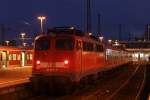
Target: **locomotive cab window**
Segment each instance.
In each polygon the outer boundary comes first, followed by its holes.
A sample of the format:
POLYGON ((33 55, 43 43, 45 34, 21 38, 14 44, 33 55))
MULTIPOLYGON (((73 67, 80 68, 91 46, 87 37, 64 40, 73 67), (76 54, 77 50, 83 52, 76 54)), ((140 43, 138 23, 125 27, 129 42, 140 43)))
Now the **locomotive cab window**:
POLYGON ((99 52, 103 52, 104 50, 103 46, 101 45, 96 44, 96 51, 99 52))
POLYGON ((93 51, 94 50, 93 43, 85 42, 83 42, 83 50, 86 51, 93 51))
POLYGON ((50 47, 50 40, 46 39, 38 39, 40 40, 36 40, 35 45, 35 50, 48 50, 50 47))
POLYGON ((65 50, 72 50, 74 46, 74 43, 72 39, 56 39, 56 49, 65 50))

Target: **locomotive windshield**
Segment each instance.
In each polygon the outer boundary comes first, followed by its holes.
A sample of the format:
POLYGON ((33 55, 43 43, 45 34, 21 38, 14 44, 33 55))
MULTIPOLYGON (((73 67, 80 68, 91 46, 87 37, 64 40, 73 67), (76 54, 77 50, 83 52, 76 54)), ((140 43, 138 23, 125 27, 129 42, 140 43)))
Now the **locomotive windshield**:
POLYGON ((65 50, 72 50, 74 46, 73 40, 69 39, 57 39, 56 42, 56 49, 65 50))
POLYGON ((36 40, 35 45, 35 50, 48 50, 50 47, 50 40, 46 39, 38 39, 40 40, 36 40))

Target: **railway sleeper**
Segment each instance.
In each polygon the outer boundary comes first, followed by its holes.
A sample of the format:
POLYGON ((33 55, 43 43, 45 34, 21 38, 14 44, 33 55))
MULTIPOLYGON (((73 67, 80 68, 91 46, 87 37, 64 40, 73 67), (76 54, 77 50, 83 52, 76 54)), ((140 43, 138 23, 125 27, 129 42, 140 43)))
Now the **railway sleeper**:
POLYGON ((33 96, 32 92, 31 91, 31 87, 29 85, 31 84, 27 84, 25 85, 13 86, 0 89, 0 100, 25 100, 33 96))
POLYGON ((33 84, 33 90, 36 95, 43 94, 53 95, 53 96, 57 95, 61 95, 71 93, 75 90, 76 86, 75 82, 72 82, 66 79, 67 80, 56 80, 56 78, 48 77, 43 77, 45 78, 41 78, 37 79, 37 77, 33 82, 32 80, 33 84))

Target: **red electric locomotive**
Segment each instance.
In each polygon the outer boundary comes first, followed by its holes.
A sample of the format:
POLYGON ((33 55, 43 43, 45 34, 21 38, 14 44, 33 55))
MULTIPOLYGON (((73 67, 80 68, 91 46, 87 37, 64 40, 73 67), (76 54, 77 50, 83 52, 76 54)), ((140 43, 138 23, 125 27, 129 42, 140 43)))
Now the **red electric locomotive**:
POLYGON ((66 83, 72 84, 73 83, 78 83, 82 80, 83 80, 88 76, 92 76, 97 74, 100 72, 105 69, 107 62, 105 58, 105 50, 102 42, 99 41, 99 39, 89 36, 84 35, 81 31, 77 30, 72 27, 71 28, 67 28, 57 27, 59 28, 54 28, 49 30, 47 35, 41 35, 36 37, 35 42, 34 52, 33 69, 32 77, 31 79, 36 89, 42 85, 48 84, 50 87, 51 85, 50 84, 54 83, 61 83, 65 84, 66 83))

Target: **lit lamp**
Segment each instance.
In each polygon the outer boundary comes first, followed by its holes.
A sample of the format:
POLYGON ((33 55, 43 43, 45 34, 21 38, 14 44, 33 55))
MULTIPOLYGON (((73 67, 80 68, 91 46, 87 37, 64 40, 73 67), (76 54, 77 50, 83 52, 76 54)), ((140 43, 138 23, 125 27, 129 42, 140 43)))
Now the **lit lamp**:
POLYGON ((112 42, 111 38, 110 40, 109 38, 108 43, 111 44, 112 42))
POLYGON ((21 44, 25 47, 27 44, 28 43, 25 43, 21 44))
POLYGON ((9 46, 10 41, 5 41, 6 45, 9 46))
POLYGON ((45 16, 39 16, 38 19, 40 20, 41 28, 41 33, 45 32, 44 31, 43 26, 43 20, 47 19, 46 18, 45 16))
POLYGON ((22 39, 24 39, 26 34, 27 33, 20 33, 22 39))
POLYGON ((24 45, 24 41, 26 34, 27 33, 20 33, 22 42, 23 47, 24 45))
POLYGON ((103 41, 104 37, 102 36, 100 36, 99 39, 101 42, 103 41))
POLYGON ((90 32, 87 34, 90 36, 93 34, 90 32))
POLYGON ((119 44, 119 43, 116 39, 115 42, 115 44, 113 45, 118 46, 119 44))
POLYGON ((70 27, 71 31, 72 30, 76 29, 74 27, 70 27))

